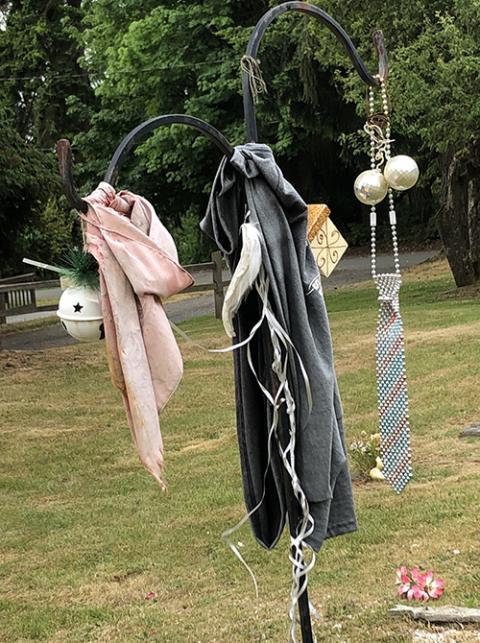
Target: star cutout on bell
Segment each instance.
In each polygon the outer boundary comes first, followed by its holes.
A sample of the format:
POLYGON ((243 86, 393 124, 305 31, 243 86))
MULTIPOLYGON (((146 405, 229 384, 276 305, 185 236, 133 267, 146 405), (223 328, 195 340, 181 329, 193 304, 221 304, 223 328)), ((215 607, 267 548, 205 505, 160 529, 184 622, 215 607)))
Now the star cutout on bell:
POLYGON ((74 309, 74 312, 81 312, 81 311, 83 307, 79 302, 76 302, 78 303, 73 305, 74 309))

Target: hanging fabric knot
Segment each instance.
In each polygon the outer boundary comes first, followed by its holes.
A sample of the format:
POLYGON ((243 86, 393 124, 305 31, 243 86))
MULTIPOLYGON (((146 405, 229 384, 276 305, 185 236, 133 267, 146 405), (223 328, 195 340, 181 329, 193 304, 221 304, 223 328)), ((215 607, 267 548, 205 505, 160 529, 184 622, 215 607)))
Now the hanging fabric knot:
POLYGON ((260 66, 260 60, 248 55, 244 55, 241 59, 241 70, 248 75, 250 92, 255 105, 258 101, 258 95, 262 93, 268 93, 267 86, 264 80, 260 66))

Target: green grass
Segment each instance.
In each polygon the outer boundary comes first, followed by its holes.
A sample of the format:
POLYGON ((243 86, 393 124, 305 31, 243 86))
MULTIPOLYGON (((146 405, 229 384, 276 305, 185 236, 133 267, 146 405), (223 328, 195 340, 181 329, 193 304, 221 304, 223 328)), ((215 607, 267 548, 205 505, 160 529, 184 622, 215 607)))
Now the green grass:
MULTIPOLYGON (((243 543, 242 552, 257 575, 261 595, 256 602, 250 577, 221 541, 220 534, 244 515, 235 428, 231 356, 206 354, 191 344, 183 346, 186 376, 162 417, 169 491, 163 496, 153 479, 141 468, 133 449, 119 396, 110 383, 102 345, 80 345, 31 354, 0 353, 0 495, 1 509, 0 574, 0 642, 36 641, 65 642, 107 641, 212 642, 286 641, 290 570, 285 536, 274 552, 265 552, 254 541, 247 525, 234 538, 243 543), (148 591, 157 592, 157 601, 144 600, 148 591)), ((446 592, 440 603, 473 606, 480 603, 480 527, 478 508, 480 481, 480 440, 458 440, 459 429, 480 419, 480 309, 476 290, 456 292, 444 264, 431 264, 408 273, 403 291, 402 308, 406 330, 415 480, 400 497, 380 483, 355 484, 359 532, 325 543, 310 581, 311 600, 324 617, 314 625, 318 641, 408 643, 420 625, 388 618, 387 609, 395 603, 394 571, 397 564, 424 564, 446 579, 446 592)), ((374 370, 374 330, 377 304, 374 290, 366 285, 337 291, 327 296, 349 441, 377 427, 374 370)), ((191 336, 210 346, 227 345, 219 323, 207 317, 182 325, 191 336)))

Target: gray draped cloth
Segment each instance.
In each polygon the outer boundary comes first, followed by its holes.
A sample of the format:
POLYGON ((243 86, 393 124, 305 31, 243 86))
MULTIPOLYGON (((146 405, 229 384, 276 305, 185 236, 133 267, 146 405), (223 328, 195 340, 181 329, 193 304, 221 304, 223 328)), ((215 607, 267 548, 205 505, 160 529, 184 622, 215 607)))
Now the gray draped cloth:
MULTIPOLYGON (((226 256, 233 272, 241 252, 240 227, 249 211, 249 222, 258 225, 264 239, 262 260, 270 284, 269 301, 277 319, 292 341, 298 354, 291 350, 288 375, 296 406, 297 443, 295 452, 297 471, 314 520, 314 532, 306 542, 318 552, 324 539, 357 530, 342 424, 342 410, 333 363, 331 336, 318 268, 307 242, 307 206, 292 185, 285 180, 268 145, 250 143, 235 148, 232 158, 222 160, 214 182, 207 212, 200 225, 202 230, 215 241, 218 247, 226 256), (308 375, 314 407, 309 406, 308 395, 299 363, 300 358, 308 375)), ((249 512, 261 501, 268 460, 268 435, 272 420, 272 407, 262 392, 248 364, 246 346, 234 351, 234 362, 236 389, 237 428, 245 501, 249 512)), ((285 474, 278 448, 274 445, 271 452, 271 462, 266 479, 264 500, 250 519, 256 539, 267 548, 273 548, 281 535, 286 520, 285 474)), ((268 326, 265 321, 252 340, 250 347, 255 370, 261 382, 273 393, 277 384, 271 371, 272 349, 268 326)), ((242 304, 234 320, 235 342, 245 340, 261 315, 262 305, 258 294, 253 290, 242 304)), ((286 422, 286 411, 279 421, 286 422)))

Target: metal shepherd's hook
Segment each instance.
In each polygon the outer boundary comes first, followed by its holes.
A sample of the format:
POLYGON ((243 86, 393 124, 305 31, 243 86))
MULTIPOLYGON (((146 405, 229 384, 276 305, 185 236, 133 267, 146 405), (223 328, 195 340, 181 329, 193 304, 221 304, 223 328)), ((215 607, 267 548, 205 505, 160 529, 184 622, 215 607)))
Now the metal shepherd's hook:
MULTIPOLYGON (((347 32, 328 14, 317 6, 303 2, 291 1, 279 5, 269 10, 258 22, 251 36, 244 56, 241 60, 244 113, 247 142, 258 142, 258 133, 256 117, 256 105, 259 93, 266 93, 266 85, 262 75, 258 53, 261 42, 269 25, 279 16, 290 11, 296 11, 307 14, 323 23, 335 36, 345 48, 354 67, 363 81, 370 86, 379 86, 381 80, 386 80, 388 73, 388 64, 386 50, 382 31, 375 31, 373 35, 374 44, 378 57, 378 73, 372 75, 367 69, 347 32)), ((314 643, 310 614, 311 607, 309 602, 306 575, 302 575, 300 581, 303 590, 298 597, 298 606, 302 638, 303 643, 314 643)), ((300 519, 299 506, 294 497, 289 480, 285 479, 285 489, 290 530, 292 537, 296 535, 300 519)), ((284 427, 280 427, 281 439, 286 440, 284 427)), ((292 550, 292 557, 297 553, 292 550)))
POLYGON ((378 56, 378 71, 374 76, 369 72, 353 43, 350 37, 340 24, 324 11, 318 7, 304 2, 291 1, 279 5, 269 10, 258 22, 249 40, 245 55, 242 59, 242 79, 244 112, 247 142, 258 142, 258 135, 255 106, 258 93, 258 79, 261 79, 264 93, 266 88, 262 77, 258 57, 258 53, 261 42, 269 25, 278 17, 286 12, 295 11, 303 13, 319 20, 330 30, 345 48, 354 67, 363 81, 368 85, 378 86, 381 79, 385 80, 388 75, 388 60, 382 31, 374 31, 373 36, 374 45, 378 56), (253 68, 255 76, 252 83, 251 68, 253 68))

